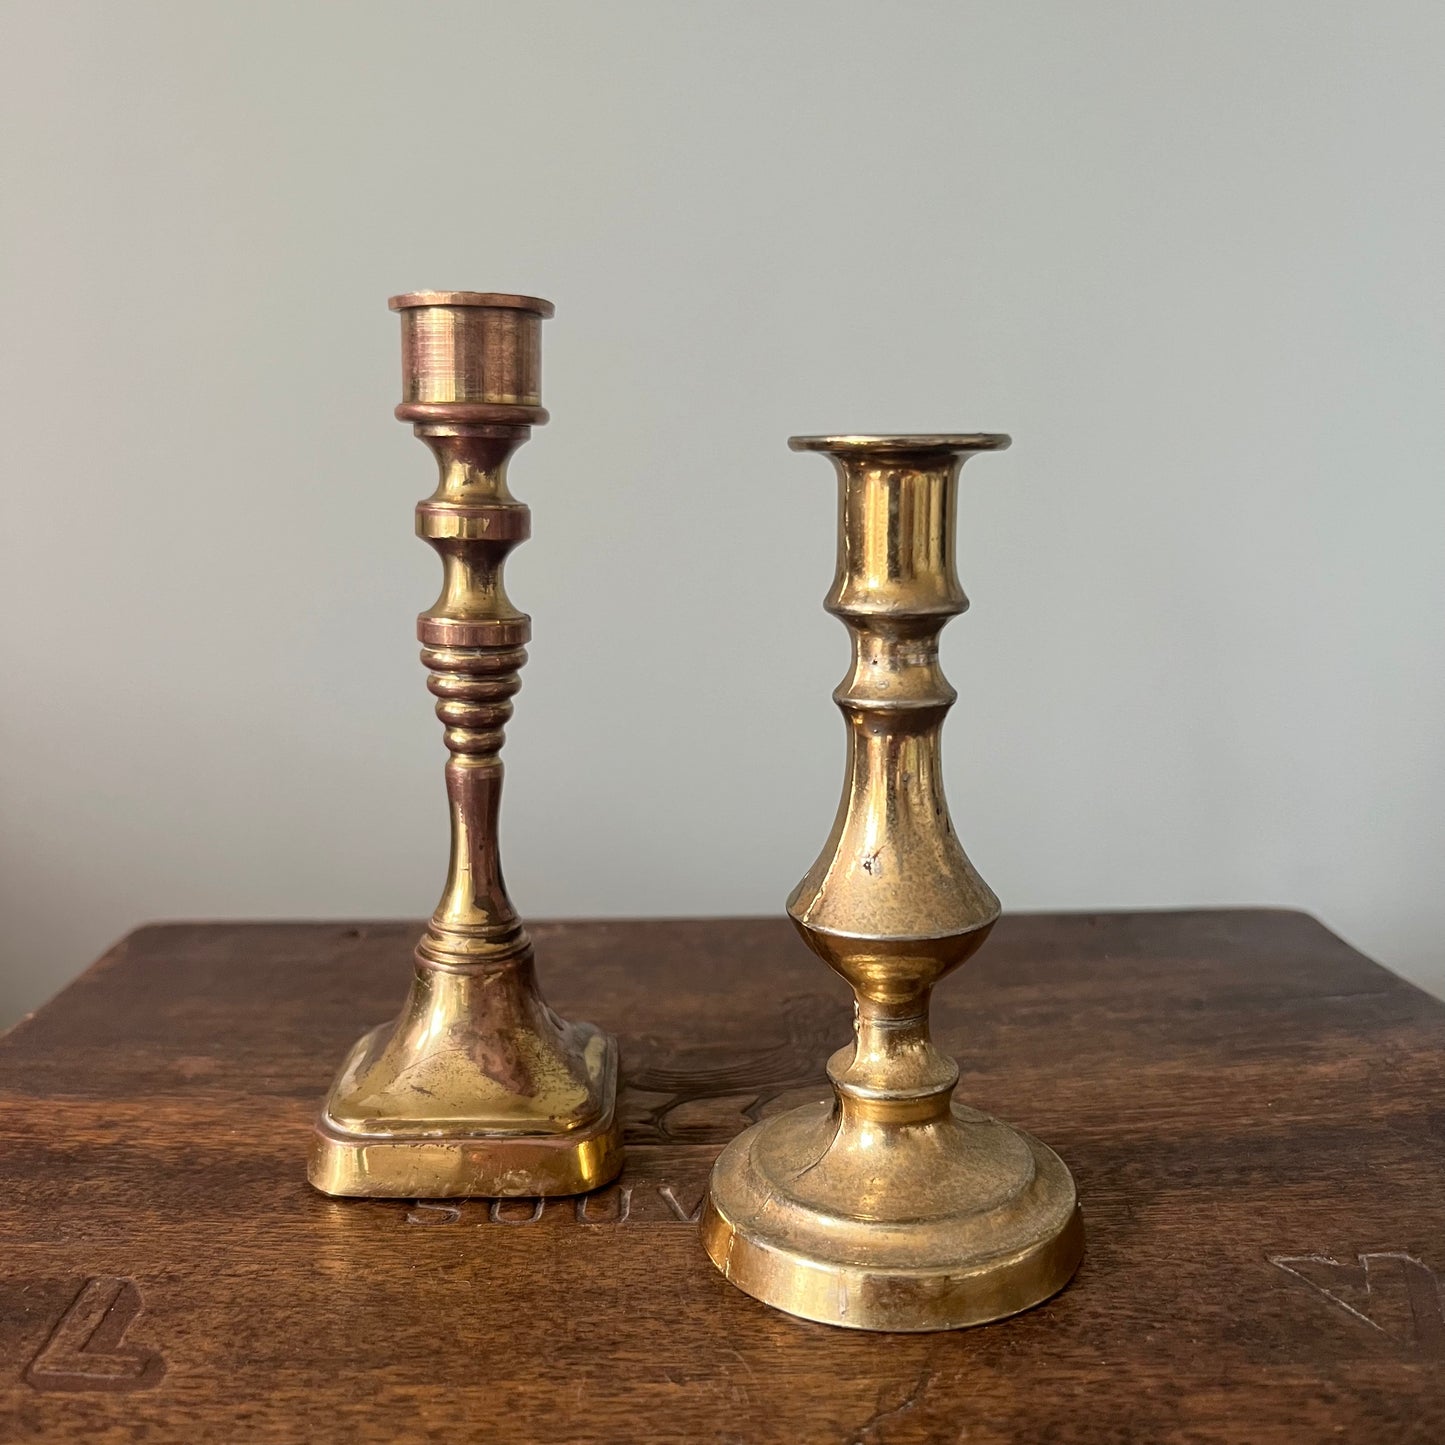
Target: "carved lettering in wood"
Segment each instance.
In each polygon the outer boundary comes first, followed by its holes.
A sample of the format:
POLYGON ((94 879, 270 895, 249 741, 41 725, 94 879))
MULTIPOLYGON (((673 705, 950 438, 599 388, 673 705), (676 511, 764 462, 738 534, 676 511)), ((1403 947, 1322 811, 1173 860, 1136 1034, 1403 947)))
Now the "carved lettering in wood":
POLYGON ((158 1352, 124 1341, 124 1336, 143 1308, 138 1287, 129 1279, 105 1276, 87 1279, 25 1371, 24 1378, 35 1389, 45 1391, 134 1391, 155 1387, 165 1374, 165 1363, 158 1352))
POLYGON ((1355 1319, 1414 1352, 1434 1358, 1445 1358, 1445 1312, 1442 1307, 1439 1279, 1433 1271, 1413 1256, 1398 1252, 1360 1253, 1353 1261, 1324 1255, 1270 1256, 1270 1263, 1300 1281, 1355 1319))

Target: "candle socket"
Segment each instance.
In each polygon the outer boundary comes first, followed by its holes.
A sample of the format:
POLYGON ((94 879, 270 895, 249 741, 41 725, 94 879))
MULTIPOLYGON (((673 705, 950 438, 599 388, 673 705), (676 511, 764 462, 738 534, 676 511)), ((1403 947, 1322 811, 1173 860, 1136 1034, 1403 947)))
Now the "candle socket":
POLYGON ((941 627, 968 606, 953 564, 957 476, 967 455, 1008 446, 1006 436, 793 437, 792 449, 830 454, 840 478, 838 572, 825 604, 851 631, 851 672, 834 694, 848 726, 847 778, 837 818, 822 854, 788 899, 787 910, 807 945, 851 984, 856 996, 855 1039, 827 1062, 835 1098, 763 1121, 731 1141, 715 1163, 700 1229, 708 1254, 729 1280, 768 1305, 813 1321, 879 1331, 922 1331, 978 1324, 1028 1308, 1063 1288, 1082 1258, 1083 1232, 1072 1177, 1053 1151, 1019 1130, 951 1100, 959 1067, 931 1044, 928 1014, 931 989, 981 947, 1000 913, 999 901, 971 864, 955 836, 944 793, 939 734, 955 693, 938 666, 941 627))
POLYGON ((505 890, 498 847, 502 744, 530 638, 530 619, 511 604, 502 581, 506 555, 530 534, 530 512, 508 489, 507 464, 513 451, 547 415, 540 401, 540 323, 554 308, 536 297, 468 292, 424 292, 391 299, 403 326, 403 401, 395 410, 435 454, 441 472, 436 492, 416 507, 416 532, 440 553, 444 582, 436 604, 418 617, 418 636, 449 755, 445 772, 451 819, 451 856, 443 896, 415 950, 410 992, 398 1019, 363 1036, 341 1065, 314 1132, 308 1173, 312 1184, 327 1194, 380 1197, 544 1196, 585 1192, 609 1182, 622 1168, 621 1129, 616 1114, 616 1041, 589 1024, 564 1022, 539 993, 531 941, 505 890))

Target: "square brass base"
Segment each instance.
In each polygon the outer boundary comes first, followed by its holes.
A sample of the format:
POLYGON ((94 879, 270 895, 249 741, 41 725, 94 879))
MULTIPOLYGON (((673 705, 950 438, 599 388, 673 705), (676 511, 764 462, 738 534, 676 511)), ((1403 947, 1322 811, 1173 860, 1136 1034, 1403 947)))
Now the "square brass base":
MULTIPOLYGON (((585 1193, 605 1185, 619 1174, 623 1160, 621 1123, 616 1112, 617 1068, 615 1044, 609 1039, 596 1083, 601 1110, 596 1119, 567 1130, 486 1129, 460 1124, 407 1131, 404 1124, 381 1133, 361 1133, 339 1126, 331 1115, 329 1097, 315 1126, 308 1165, 308 1181, 319 1190, 333 1196, 392 1198, 498 1197, 544 1197, 585 1193)), ((374 1047, 374 1034, 361 1039, 341 1067, 337 1088, 353 1073, 355 1060, 374 1047)))

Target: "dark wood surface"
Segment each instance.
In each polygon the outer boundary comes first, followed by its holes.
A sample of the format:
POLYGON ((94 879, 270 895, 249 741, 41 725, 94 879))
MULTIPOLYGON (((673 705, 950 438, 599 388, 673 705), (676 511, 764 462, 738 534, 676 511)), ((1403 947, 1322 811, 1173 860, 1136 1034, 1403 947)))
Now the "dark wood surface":
POLYGON ((0 1440, 195 1442, 617 1441, 890 1442, 1431 1442, 1445 1441, 1445 1009, 1295 912, 1007 916, 977 960, 939 991, 936 1034, 962 1061, 961 1096, 1047 1139, 1074 1169, 1086 1210, 1089 1254, 1075 1282, 1054 1301, 1010 1321, 950 1334, 889 1338, 805 1324, 765 1309, 727 1284, 702 1255, 693 1223, 713 1155, 750 1117, 822 1095, 824 1056, 849 1033, 847 992, 778 919, 545 924, 535 929, 547 992, 562 1011, 600 1022, 622 1036, 630 1155, 623 1183, 583 1201, 429 1204, 326 1200, 303 1180, 309 1120, 344 1048, 400 1005, 416 925, 173 925, 142 929, 0 1042, 0 1440))

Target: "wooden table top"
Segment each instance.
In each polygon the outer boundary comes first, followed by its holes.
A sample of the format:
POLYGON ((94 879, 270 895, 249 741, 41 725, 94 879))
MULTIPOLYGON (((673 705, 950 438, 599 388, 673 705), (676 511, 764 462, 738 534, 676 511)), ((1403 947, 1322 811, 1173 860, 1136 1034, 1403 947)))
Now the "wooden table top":
POLYGON ((601 1023, 622 1038, 629 1159, 621 1184, 579 1201, 418 1203, 327 1200, 304 1183, 309 1122, 337 1062, 356 1036, 400 1007, 417 924, 166 925, 137 931, 0 1045, 0 1441, 98 1442, 723 1441, 893 1445, 897 1442, 1287 1442, 1445 1441, 1445 1322, 1437 1273, 1445 1264, 1445 1007, 1363 958, 1305 915, 1275 911, 1006 916, 981 954, 938 993, 935 1034, 963 1065, 959 1097, 1026 1127, 1056 1148, 1075 1172, 1086 1213, 1089 1253, 1073 1285, 1037 1310, 978 1330, 888 1337, 803 1323, 766 1309, 728 1284, 705 1259, 693 1226, 713 1156, 750 1118, 824 1094, 823 1061, 850 1031, 847 989, 804 949, 784 919, 563 923, 535 927, 545 989, 562 1012, 601 1023))

